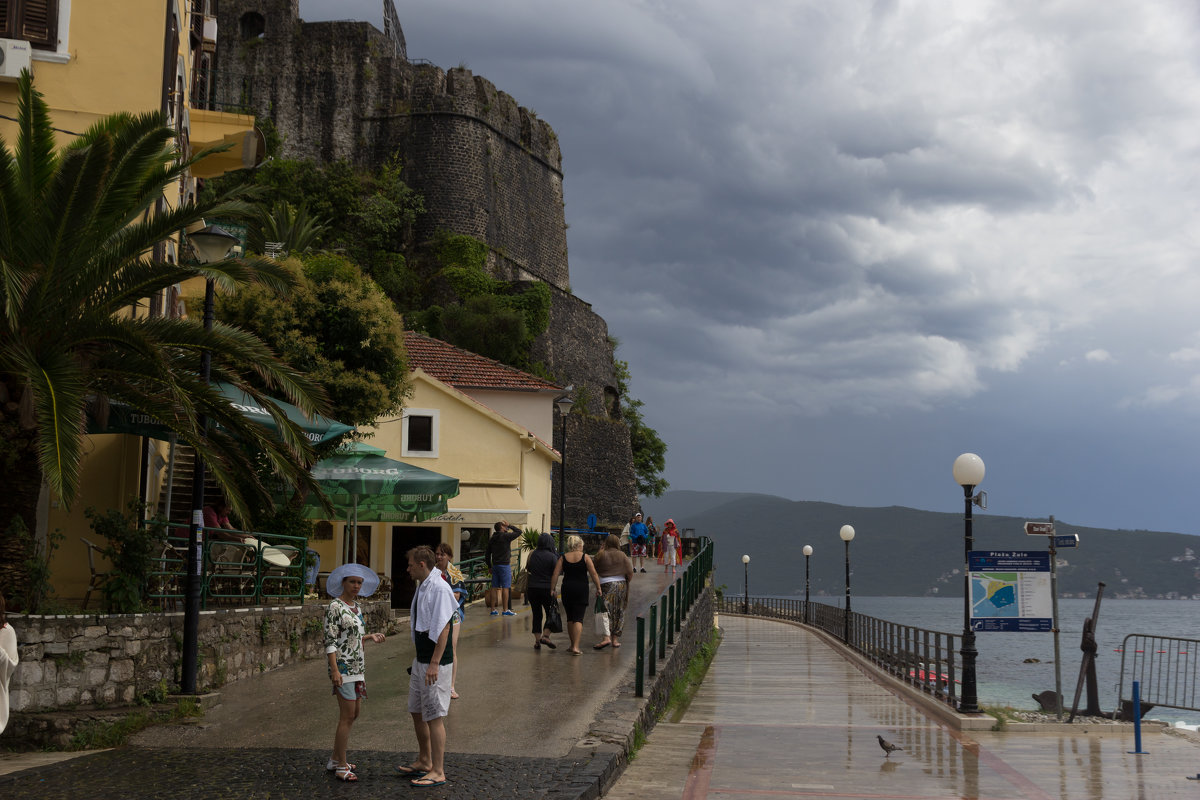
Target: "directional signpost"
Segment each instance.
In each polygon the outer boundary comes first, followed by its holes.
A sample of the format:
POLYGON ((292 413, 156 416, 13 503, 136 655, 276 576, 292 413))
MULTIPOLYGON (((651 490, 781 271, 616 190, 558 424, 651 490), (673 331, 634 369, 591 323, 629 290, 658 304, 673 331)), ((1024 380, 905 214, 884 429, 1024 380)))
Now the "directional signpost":
POLYGON ((1054 522, 1034 522, 1028 521, 1024 523, 1024 530, 1027 535, 1054 535, 1055 531, 1054 522))

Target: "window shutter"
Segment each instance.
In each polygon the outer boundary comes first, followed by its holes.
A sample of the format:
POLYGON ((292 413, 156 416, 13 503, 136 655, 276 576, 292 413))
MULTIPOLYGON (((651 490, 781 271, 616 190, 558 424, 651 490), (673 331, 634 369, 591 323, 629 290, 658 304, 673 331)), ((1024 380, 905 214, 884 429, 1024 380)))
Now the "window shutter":
POLYGON ((0 0, 0 38, 12 38, 12 33, 13 27, 11 18, 12 6, 12 0, 0 0))
POLYGON ((17 38, 26 40, 35 45, 41 45, 53 49, 57 48, 57 12, 58 0, 0 0, 6 5, 15 4, 17 8, 17 38))

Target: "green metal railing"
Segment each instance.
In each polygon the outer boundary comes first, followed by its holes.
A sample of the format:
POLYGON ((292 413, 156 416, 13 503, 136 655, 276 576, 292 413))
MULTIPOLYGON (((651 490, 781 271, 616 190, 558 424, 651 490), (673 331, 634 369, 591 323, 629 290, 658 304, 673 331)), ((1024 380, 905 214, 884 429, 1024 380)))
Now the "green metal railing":
POLYGON ((681 573, 648 609, 649 627, 645 615, 638 615, 636 622, 635 696, 643 698, 645 677, 655 675, 658 662, 665 660, 667 644, 674 644, 676 635, 680 632, 682 622, 703 590, 705 583, 713 568, 713 542, 706 537, 700 537, 698 550, 690 562, 685 565, 681 573))
MULTIPOLYGON (((208 608, 210 604, 253 605, 269 602, 302 602, 305 591, 305 580, 308 563, 305 538, 280 534, 205 528, 201 557, 201 608, 208 608), (243 534, 255 538, 257 545, 214 538, 227 533, 243 534)), ((185 525, 167 524, 168 535, 147 579, 147 597, 165 607, 182 605, 185 599, 187 578, 187 551, 190 529, 185 525)))

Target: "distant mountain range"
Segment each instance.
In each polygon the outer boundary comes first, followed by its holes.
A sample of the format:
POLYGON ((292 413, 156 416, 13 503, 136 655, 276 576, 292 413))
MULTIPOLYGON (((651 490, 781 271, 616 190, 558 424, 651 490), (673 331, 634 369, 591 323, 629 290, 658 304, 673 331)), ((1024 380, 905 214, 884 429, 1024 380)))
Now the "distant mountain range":
MULTIPOLYGON (((853 507, 813 501, 794 501, 771 495, 715 492, 671 491, 658 498, 643 498, 642 507, 659 528, 671 517, 679 527, 713 539, 716 546, 716 585, 725 584, 729 593, 742 594, 744 577, 742 554, 750 555, 749 578, 751 595, 804 595, 805 575, 803 545, 811 545, 811 593, 832 602, 844 595, 845 547, 837 534, 843 524, 853 524, 857 534, 850 546, 852 596, 962 596, 964 553, 963 514, 925 511, 902 507, 853 507)), ((1079 534, 1079 547, 1058 550, 1059 597, 1093 597, 1100 581, 1106 583, 1105 597, 1156 598, 1190 597, 1200 593, 1200 538, 1187 534, 1080 527, 1057 520, 1057 534, 1079 534)), ((1047 537, 1025 535, 1023 522, 1045 518, 999 517, 977 510, 972 519, 976 550, 1047 550, 1047 537)))

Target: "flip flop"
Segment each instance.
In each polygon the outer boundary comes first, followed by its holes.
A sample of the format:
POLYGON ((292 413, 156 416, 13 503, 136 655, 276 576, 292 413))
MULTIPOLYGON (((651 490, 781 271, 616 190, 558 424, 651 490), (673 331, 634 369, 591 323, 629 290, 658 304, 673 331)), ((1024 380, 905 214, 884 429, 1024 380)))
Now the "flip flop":
POLYGON ((443 785, 447 782, 445 779, 436 781, 428 778, 417 778, 410 782, 413 787, 425 788, 443 785))
POLYGON ((556 649, 556 645, 552 642, 548 640, 543 639, 539 643, 551 649, 556 649))
POLYGON ((415 779, 425 775, 427 770, 426 770, 403 765, 394 767, 399 775, 415 779))
POLYGON ((607 642, 602 644, 593 645, 593 650, 601 650, 606 648, 610 646, 611 642, 607 642))
POLYGON ((459 699, 459 696, 456 691, 452 690, 451 695, 451 699, 459 699))

